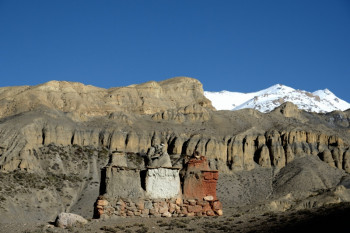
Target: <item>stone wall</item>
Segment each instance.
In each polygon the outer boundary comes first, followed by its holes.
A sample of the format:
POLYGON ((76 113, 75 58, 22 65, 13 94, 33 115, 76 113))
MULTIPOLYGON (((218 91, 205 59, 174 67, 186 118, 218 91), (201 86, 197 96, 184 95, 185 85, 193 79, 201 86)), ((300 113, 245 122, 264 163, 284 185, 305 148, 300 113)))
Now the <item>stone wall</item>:
POLYGON ((151 199, 137 199, 133 200, 129 199, 117 199, 117 198, 106 200, 104 196, 100 196, 95 204, 95 217, 98 218, 127 217, 179 217, 202 216, 220 216, 223 214, 222 205, 218 200, 203 200, 175 198, 167 199, 163 198, 151 199))

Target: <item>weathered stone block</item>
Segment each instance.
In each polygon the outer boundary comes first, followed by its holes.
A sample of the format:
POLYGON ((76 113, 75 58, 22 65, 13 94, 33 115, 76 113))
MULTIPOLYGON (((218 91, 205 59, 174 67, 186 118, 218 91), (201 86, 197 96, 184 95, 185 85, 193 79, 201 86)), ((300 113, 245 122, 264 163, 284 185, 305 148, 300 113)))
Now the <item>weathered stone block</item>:
POLYGON ((171 203, 169 203, 169 211, 170 213, 174 213, 176 209, 176 206, 178 205, 171 203))
POLYGON ((154 208, 155 209, 150 209, 149 212, 150 215, 155 215, 160 213, 154 208))
POLYGON ((108 207, 109 208, 106 208, 105 212, 108 216, 112 216, 110 215, 114 214, 115 210, 113 207, 108 207))
POLYGON ((182 205, 183 203, 183 199, 178 197, 177 199, 176 197, 175 204, 178 205, 182 205))
POLYGON ((215 213, 220 216, 224 215, 223 214, 223 213, 222 209, 218 209, 220 210, 215 210, 215 213))
POLYGON ((99 208, 97 211, 98 212, 98 216, 102 216, 104 214, 104 210, 99 208))
POLYGON ((207 202, 203 207, 203 211, 206 212, 210 210, 212 210, 212 209, 209 203, 207 202))
POLYGON ((159 213, 162 214, 168 212, 168 207, 167 206, 165 207, 160 207, 159 209, 159 213))
POLYGON ((120 200, 118 200, 116 204, 116 210, 123 211, 124 210, 126 205, 124 201, 120 200))
POLYGON ((139 200, 136 204, 136 208, 140 209, 138 210, 143 210, 145 208, 144 201, 143 200, 139 200))
POLYGON ((160 202, 159 203, 159 207, 164 207, 168 206, 167 202, 166 201, 162 201, 160 202))
POLYGON ((142 211, 141 209, 141 214, 144 215, 149 215, 150 211, 149 209, 143 209, 142 211))
POLYGON ((203 206, 205 205, 206 201, 201 200, 197 200, 197 204, 203 206))
POLYGON ((211 210, 207 210, 206 213, 207 216, 215 216, 215 215, 214 211, 210 209, 211 210))
POLYGON ((153 207, 152 201, 145 201, 144 204, 145 209, 152 209, 153 207))
POLYGON ((189 199, 188 201, 191 206, 193 206, 197 204, 197 201, 193 199, 189 199))
POLYGON ((136 211, 138 209, 135 207, 126 207, 126 209, 132 211, 136 211))
POLYGON ((223 208, 221 202, 220 201, 217 201, 213 202, 213 208, 214 210, 218 210, 223 208))
POLYGON ((136 204, 132 202, 128 202, 127 205, 127 206, 132 208, 136 208, 136 204))
POLYGON ((106 200, 98 200, 97 202, 97 206, 107 206, 109 202, 106 200))
POLYGON ((172 214, 168 212, 164 212, 166 213, 162 213, 162 217, 172 217, 172 214))
POLYGON ((209 196, 205 196, 203 199, 206 201, 210 201, 214 200, 214 197, 210 195, 209 196))
POLYGON ((188 212, 192 212, 197 213, 198 212, 202 212, 202 206, 198 205, 193 206, 191 205, 189 206, 188 207, 188 212))
POLYGON ((200 217, 203 216, 202 212, 196 212, 195 215, 200 217))
POLYGON ((139 210, 137 211, 135 211, 134 214, 136 216, 140 216, 141 215, 141 211, 139 210))

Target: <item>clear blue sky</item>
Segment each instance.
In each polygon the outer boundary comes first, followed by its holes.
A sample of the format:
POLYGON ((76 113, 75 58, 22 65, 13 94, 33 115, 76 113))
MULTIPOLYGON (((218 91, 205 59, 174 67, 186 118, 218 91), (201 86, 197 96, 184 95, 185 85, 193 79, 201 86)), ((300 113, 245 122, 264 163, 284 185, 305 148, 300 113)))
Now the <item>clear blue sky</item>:
POLYGON ((0 86, 33 85, 53 80, 76 81, 105 88, 128 85, 153 80, 159 81, 176 76, 187 76, 199 79, 203 84, 205 90, 214 91, 226 90, 245 92, 256 91, 278 83, 309 91, 327 88, 350 103, 350 1, 344 0, 255 0, 197 0, 145 0, 141 1, 135 0, 66 0, 0 0, 0 86))

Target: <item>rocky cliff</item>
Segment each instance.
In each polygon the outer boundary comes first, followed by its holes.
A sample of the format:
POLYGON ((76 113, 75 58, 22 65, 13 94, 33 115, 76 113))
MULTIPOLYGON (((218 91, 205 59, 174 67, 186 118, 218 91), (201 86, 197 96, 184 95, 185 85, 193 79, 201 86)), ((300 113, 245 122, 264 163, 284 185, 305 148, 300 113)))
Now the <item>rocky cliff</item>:
POLYGON ((48 196, 47 200, 35 199, 28 201, 30 207, 38 205, 47 210, 51 199, 60 200, 57 205, 50 207, 53 215, 60 209, 74 210, 78 213, 83 212, 83 201, 89 196, 98 195, 100 170, 108 161, 108 155, 114 151, 121 151, 134 154, 136 159, 144 154, 149 147, 163 143, 173 162, 181 160, 184 155, 190 155, 195 151, 207 157, 211 167, 227 174, 262 169, 281 169, 296 159, 311 155, 331 166, 350 173, 350 132, 349 127, 350 111, 322 114, 310 113, 300 110, 294 104, 286 103, 266 114, 250 109, 235 111, 215 111, 210 102, 203 94, 202 84, 196 79, 181 77, 158 82, 151 82, 125 87, 105 89, 76 83, 54 81, 36 86, 29 86, 0 88, 0 163, 1 175, 22 184, 14 187, 2 180, 1 201, 2 208, 11 213, 16 199, 8 196, 15 189, 19 196, 26 196, 24 190, 34 193, 43 192, 48 196), (32 181, 25 180, 29 177, 22 174, 32 174, 32 181), (59 183, 62 187, 58 190, 53 187, 59 183), (44 181, 48 177, 55 177, 50 180, 44 181), (72 181, 66 177, 75 177, 72 181), (35 183, 43 183, 37 187, 35 183))
POLYGON ((198 80, 184 77, 178 77, 160 82, 151 81, 146 83, 124 87, 105 89, 74 82, 57 81, 53 81, 35 86, 30 86, 8 87, 0 88, 0 117, 5 117, 37 109, 41 107, 45 107, 66 113, 70 113, 70 117, 76 120, 86 120, 90 117, 106 116, 121 111, 134 114, 152 114, 174 108, 184 107, 190 104, 197 104, 212 109, 210 101, 203 96, 202 84, 198 80))

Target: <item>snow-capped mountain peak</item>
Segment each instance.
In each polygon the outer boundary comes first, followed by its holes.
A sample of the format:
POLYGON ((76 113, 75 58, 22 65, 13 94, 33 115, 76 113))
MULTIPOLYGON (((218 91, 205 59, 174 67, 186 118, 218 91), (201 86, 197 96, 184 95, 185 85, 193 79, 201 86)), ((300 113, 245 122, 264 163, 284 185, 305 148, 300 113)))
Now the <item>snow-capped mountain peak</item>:
POLYGON ((296 90, 290 87, 281 84, 277 84, 260 91, 249 93, 243 93, 226 91, 212 92, 205 91, 204 93, 207 98, 211 100, 214 107, 218 110, 237 110, 245 108, 252 108, 264 112, 268 112, 279 106, 285 102, 291 102, 297 105, 301 109, 311 112, 328 112, 336 110, 340 110, 343 111, 350 108, 350 104, 345 101, 337 98, 329 89, 319 90, 312 93, 302 90, 296 90))

